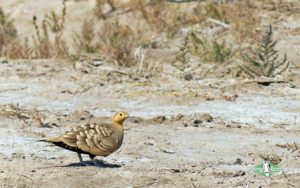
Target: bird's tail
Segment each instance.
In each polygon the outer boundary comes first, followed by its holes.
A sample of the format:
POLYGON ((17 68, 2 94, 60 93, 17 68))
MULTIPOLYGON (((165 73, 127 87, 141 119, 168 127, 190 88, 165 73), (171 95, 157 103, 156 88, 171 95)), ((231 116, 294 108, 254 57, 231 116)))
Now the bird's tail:
POLYGON ((50 142, 46 139, 39 139, 41 140, 37 140, 36 142, 50 142))
POLYGON ((62 141, 58 138, 50 138, 48 139, 42 139, 34 140, 34 142, 41 142, 54 143, 60 142, 62 141))
POLYGON ((31 143, 44 142, 50 142, 46 139, 25 139, 26 144, 27 143, 31 143))
POLYGON ((60 138, 50 138, 45 140, 43 139, 39 141, 43 142, 47 142, 54 143, 61 142, 60 138))

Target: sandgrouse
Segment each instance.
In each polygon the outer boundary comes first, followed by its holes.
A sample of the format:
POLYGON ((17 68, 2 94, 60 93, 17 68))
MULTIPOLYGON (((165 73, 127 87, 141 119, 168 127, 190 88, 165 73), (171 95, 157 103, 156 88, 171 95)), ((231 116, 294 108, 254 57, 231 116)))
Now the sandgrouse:
POLYGON ((122 145, 124 133, 123 128, 123 123, 130 115, 126 112, 118 112, 114 114, 112 119, 112 123, 108 124, 102 123, 94 123, 83 125, 78 126, 68 131, 64 134, 60 136, 55 138, 51 138, 47 140, 42 140, 48 142, 60 147, 77 153, 80 161, 83 165, 83 162, 81 154, 87 154, 91 159, 96 166, 94 159, 97 156, 103 156, 105 157, 116 151, 122 145))

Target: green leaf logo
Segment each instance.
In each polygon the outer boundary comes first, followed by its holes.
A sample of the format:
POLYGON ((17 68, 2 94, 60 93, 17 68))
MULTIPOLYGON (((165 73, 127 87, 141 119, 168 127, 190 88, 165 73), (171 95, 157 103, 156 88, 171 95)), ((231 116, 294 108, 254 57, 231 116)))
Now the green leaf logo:
POLYGON ((279 167, 279 166, 272 163, 263 163, 261 164, 260 164, 256 166, 255 167, 255 172, 260 175, 263 176, 270 176, 275 175, 273 174, 281 171, 281 167, 279 167))

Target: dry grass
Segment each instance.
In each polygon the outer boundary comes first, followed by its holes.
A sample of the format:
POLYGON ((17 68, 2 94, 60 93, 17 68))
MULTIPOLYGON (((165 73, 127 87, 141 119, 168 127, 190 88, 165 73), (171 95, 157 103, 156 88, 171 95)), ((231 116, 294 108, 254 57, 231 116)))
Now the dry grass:
POLYGON ((34 42, 33 53, 33 58, 65 58, 69 57, 68 47, 67 46, 66 42, 63 37, 64 26, 65 24, 65 19, 67 11, 66 4, 65 0, 61 1, 63 6, 60 16, 56 15, 56 14, 53 10, 50 15, 45 15, 46 18, 42 20, 42 24, 41 29, 38 25, 36 16, 33 17, 33 24, 36 32, 36 36, 32 38, 34 42), (49 28, 52 33, 50 37, 49 28), (51 36, 54 35, 53 37, 51 36))
MULTIPOLYGON (((20 58, 24 59, 37 58, 69 58, 74 56, 76 60, 83 54, 87 53, 92 56, 100 57, 104 57, 111 63, 122 66, 133 66, 138 64, 134 56, 134 49, 139 46, 146 48, 152 48, 151 41, 158 36, 162 35, 167 36, 166 40, 172 40, 176 37, 182 38, 182 31, 190 31, 194 28, 199 28, 199 31, 212 27, 223 28, 219 31, 212 34, 214 39, 207 38, 203 35, 197 39, 191 37, 191 54, 199 57, 203 62, 227 62, 232 57, 236 55, 233 51, 237 50, 230 47, 229 42, 241 46, 245 43, 253 43, 258 35, 261 22, 258 12, 266 9, 274 13, 282 12, 283 10, 287 10, 289 14, 295 11, 295 3, 287 3, 283 1, 273 1, 269 0, 253 1, 248 0, 235 3, 215 3, 211 1, 194 1, 183 3, 175 3, 170 1, 146 0, 130 0, 126 2, 121 2, 117 0, 97 0, 93 12, 89 17, 95 16, 106 20, 90 19, 85 19, 82 23, 81 31, 72 33, 74 45, 65 42, 68 36, 64 35, 66 22, 66 18, 68 11, 66 4, 66 0, 62 0, 62 5, 61 12, 58 14, 52 11, 43 18, 33 17, 33 24, 35 32, 34 36, 20 39, 17 34, 13 21, 8 19, 1 9, 0 14, 0 55, 3 56, 16 59, 20 58), (124 20, 128 14, 128 18, 133 18, 130 28, 124 20), (210 18, 224 24, 224 25, 209 22, 210 18), (94 27, 100 23, 103 26, 99 29, 94 27), (76 54, 69 55, 75 48, 76 54), (228 39, 225 44, 224 38, 228 39)), ((145 61, 145 65, 150 63, 145 61)))
POLYGON ((193 17, 193 12, 187 11, 187 9, 181 5, 176 3, 172 3, 165 1, 154 1, 136 0, 132 0, 129 4, 133 10, 137 13, 136 18, 142 18, 147 24, 144 29, 150 28, 151 31, 158 33, 162 33, 162 32, 166 33, 169 38, 173 37, 177 32, 181 28, 196 23, 196 21, 193 17))
POLYGON ((287 150, 292 152, 293 153, 300 150, 300 145, 294 142, 293 144, 285 143, 287 144, 279 144, 275 145, 278 146, 278 147, 287 149, 287 150))
POLYGON ((252 3, 252 1, 247 0, 245 1, 240 1, 237 3, 223 3, 219 4, 213 3, 199 4, 194 10, 196 17, 197 15, 198 22, 205 22, 209 18, 217 20, 225 24, 229 25, 229 32, 235 39, 239 43, 241 43, 248 40, 252 40, 256 37, 258 33, 257 29, 260 24, 260 20, 257 13, 257 9, 252 3))
POLYGON ((19 119, 25 123, 25 124, 30 126, 31 125, 34 123, 39 123, 37 124, 43 127, 45 125, 44 121, 46 116, 40 113, 38 110, 34 109, 29 109, 19 105, 20 104, 6 104, 8 105, 4 105, 0 106, 0 115, 9 118, 15 118, 19 119))
POLYGON ((79 33, 75 33, 74 38, 73 38, 75 46, 77 53, 79 56, 83 53, 97 53, 99 49, 99 44, 95 43, 94 24, 93 20, 89 19, 91 20, 84 20, 84 22, 81 28, 81 32, 79 33))
POLYGON ((67 58, 69 55, 67 44, 63 38, 63 31, 65 22, 66 10, 65 0, 61 2, 63 6, 61 16, 56 15, 56 13, 52 11, 50 15, 46 15, 45 19, 42 20, 41 27, 38 24, 38 18, 35 16, 33 16, 33 24, 35 31, 35 36, 32 37, 32 42, 30 42, 29 38, 21 39, 18 36, 16 30, 14 26, 13 20, 9 20, 0 7, 0 52, 1 56, 2 56, 14 59, 21 59, 44 58, 67 58))
POLYGON ((282 160, 282 158, 278 155, 275 153, 261 153, 260 155, 259 153, 259 157, 266 161, 269 161, 274 164, 279 164, 282 160))
POLYGON ((2 56, 14 58, 19 57, 26 57, 29 52, 30 54, 30 50, 28 46, 28 40, 26 39, 25 38, 24 43, 21 43, 17 37, 17 31, 14 25, 14 24, 13 20, 9 19, 7 15, 4 12, 0 6, 0 55, 2 56))
POLYGON ((92 55, 105 57, 108 62, 121 66, 128 66, 128 67, 136 65, 137 60, 134 56, 134 49, 137 44, 135 36, 137 36, 128 25, 121 25, 118 21, 114 22, 110 22, 104 23, 99 32, 95 35, 94 26, 95 22, 91 19, 92 20, 85 20, 82 26, 80 33, 76 33, 73 39, 75 46, 77 50, 77 57, 88 53, 92 55))
POLYGON ((134 66, 137 62, 135 58, 134 57, 135 37, 134 33, 128 25, 122 25, 117 21, 118 22, 104 24, 104 25, 101 30, 98 34, 100 39, 99 44, 101 53, 106 55, 107 56, 109 61, 115 64, 122 66, 134 66))

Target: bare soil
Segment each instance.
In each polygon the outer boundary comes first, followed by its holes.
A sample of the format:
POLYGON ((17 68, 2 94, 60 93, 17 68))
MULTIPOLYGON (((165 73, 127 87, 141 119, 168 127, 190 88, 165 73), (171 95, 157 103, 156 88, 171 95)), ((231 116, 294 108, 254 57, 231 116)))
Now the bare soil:
MULTIPOLYGON (((164 70, 156 75, 147 76, 135 75, 131 68, 122 68, 122 73, 118 72, 121 68, 102 62, 92 65, 86 62, 71 63, 63 60, 0 60, 0 187, 152 187, 300 187, 300 151, 298 147, 300 143, 300 55, 298 51, 300 37, 295 35, 285 36, 278 30, 277 35, 280 40, 278 48, 285 52, 293 63, 290 68, 284 75, 284 82, 263 85, 253 81, 231 76, 236 72, 230 72, 230 66, 203 64, 194 80, 186 81, 176 76, 176 69, 169 64, 165 63, 158 65, 164 70), (87 166, 80 166, 76 153, 39 142, 37 140, 60 135, 75 125, 96 121, 110 121, 111 114, 119 110, 127 110, 132 117, 125 122, 125 136, 123 145, 117 152, 105 158, 97 157, 100 167, 93 166, 88 160, 88 156, 84 156, 87 166), (263 162, 263 156, 268 156, 272 160, 279 160, 281 171, 270 177, 261 176, 254 171, 255 166, 263 162), (205 78, 196 78, 205 73, 209 72, 205 78), (278 145, 287 145, 287 149, 278 145)), ((172 59, 173 51, 167 48, 148 51, 149 58, 158 59, 172 59)), ((0 1, 1 5, 8 7, 23 6, 14 14, 26 15, 31 3, 16 3, 19 1, 0 1)), ((91 6, 80 0, 73 11, 80 11, 79 7, 91 6)), ((41 14, 45 8, 43 1, 39 1, 41 14)), ((60 5, 60 1, 51 1, 50 6, 56 3, 60 5)), ((283 24, 279 23, 277 28, 283 28, 283 24)), ((28 28, 21 32, 31 32, 28 28)), ((25 24, 24 20, 16 21, 25 24)))

